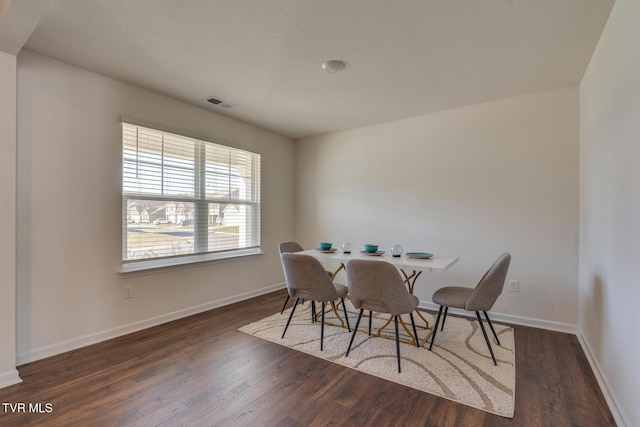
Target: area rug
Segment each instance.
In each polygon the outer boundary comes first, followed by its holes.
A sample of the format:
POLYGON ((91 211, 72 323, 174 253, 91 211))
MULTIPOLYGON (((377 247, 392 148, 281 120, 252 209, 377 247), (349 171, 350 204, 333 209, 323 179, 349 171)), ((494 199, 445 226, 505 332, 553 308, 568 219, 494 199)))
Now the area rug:
MULTIPOLYGON (((438 331, 433 351, 428 351, 428 344, 420 347, 401 342, 401 356, 402 372, 398 374, 395 341, 395 331, 393 321, 381 333, 381 337, 375 336, 378 329, 388 321, 389 316, 375 313, 372 322, 372 336, 368 336, 368 311, 363 316, 349 356, 344 357, 351 335, 340 323, 334 311, 327 309, 325 320, 324 351, 320 352, 320 323, 311 323, 310 302, 297 307, 284 339, 281 336, 291 309, 278 313, 242 327, 240 331, 338 364, 504 417, 512 418, 514 413, 515 391, 515 357, 514 334, 512 327, 493 323, 502 346, 498 346, 487 326, 487 332, 491 339, 498 366, 494 366, 477 320, 448 315, 444 331, 438 331)), ((346 303, 351 327, 355 327, 357 312, 347 299, 346 303)), ((418 329, 419 340, 423 342, 431 330, 418 329)), ((432 326, 435 322, 434 316, 426 312, 420 313, 432 326)), ((410 340, 410 335, 401 327, 401 339, 410 340)), ((418 316, 414 316, 417 325, 426 325, 418 316)), ((410 331, 410 321, 407 315, 404 320, 410 331)), ((344 313, 340 306, 338 312, 342 317, 344 313)))

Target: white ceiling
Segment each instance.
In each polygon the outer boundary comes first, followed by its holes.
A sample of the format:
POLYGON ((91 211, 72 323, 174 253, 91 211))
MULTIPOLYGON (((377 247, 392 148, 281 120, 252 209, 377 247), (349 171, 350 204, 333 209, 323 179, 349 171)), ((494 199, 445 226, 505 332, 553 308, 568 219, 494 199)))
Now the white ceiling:
MULTIPOLYGON (((42 0, 43 14, 25 45, 28 49, 269 129, 294 139, 370 125, 522 94, 579 84, 613 4, 612 0, 191 0, 42 0), (228 111, 202 103, 202 99, 214 95, 239 106, 228 111), (331 58, 345 61, 346 69, 336 74, 325 73, 320 65, 331 58)), ((13 7, 26 0, 13 0, 13 7)))

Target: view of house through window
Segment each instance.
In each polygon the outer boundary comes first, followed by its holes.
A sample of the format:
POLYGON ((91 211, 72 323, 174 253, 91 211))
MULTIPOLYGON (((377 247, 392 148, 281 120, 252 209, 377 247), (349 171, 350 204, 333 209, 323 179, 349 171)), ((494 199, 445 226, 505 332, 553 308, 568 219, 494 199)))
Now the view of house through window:
POLYGON ((233 251, 260 247, 260 155, 255 153, 135 125, 123 123, 123 261, 127 262, 196 254, 233 251))

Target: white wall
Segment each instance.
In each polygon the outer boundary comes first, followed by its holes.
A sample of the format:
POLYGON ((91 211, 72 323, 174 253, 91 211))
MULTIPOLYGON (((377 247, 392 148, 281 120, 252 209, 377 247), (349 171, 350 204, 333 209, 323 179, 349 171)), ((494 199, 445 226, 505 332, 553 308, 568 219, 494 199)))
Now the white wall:
POLYGON ((16 188, 16 56, 0 51, 0 207, 0 348, 0 387, 15 383, 19 381, 18 373, 15 367, 16 336, 15 332, 16 322, 15 315, 16 281, 16 270, 15 266, 16 256, 15 226, 16 188))
POLYGON ((618 420, 619 425, 640 426, 640 371, 638 367, 640 352, 638 305, 640 298, 640 69, 640 1, 617 0, 599 43, 580 86, 581 127, 580 148, 581 161, 580 202, 580 330, 606 383, 606 387, 617 403, 612 409, 625 421, 618 420))
POLYGON ((18 173, 17 334, 17 349, 19 362, 35 359, 174 317, 261 292, 283 281, 276 242, 293 237, 293 198, 294 146, 291 140, 232 119, 23 50, 18 57, 18 173), (122 279, 118 273, 121 262, 121 115, 217 141, 230 143, 262 154, 262 246, 265 254, 252 258, 122 279), (133 285, 134 299, 123 300, 123 285, 133 285))
POLYGON ((378 243, 384 251, 397 242, 405 249, 460 256, 460 262, 444 275, 423 274, 416 286, 416 293, 423 302, 431 302, 431 295, 438 287, 448 284, 474 285, 499 254, 507 250, 513 257, 508 279, 520 280, 520 293, 504 292, 494 308, 496 312, 539 320, 547 326, 575 327, 578 320, 578 89, 573 87, 514 98, 303 140, 296 145, 296 216, 295 237, 306 247, 312 247, 322 240, 331 240, 338 245, 347 240, 359 248, 366 242, 378 243))

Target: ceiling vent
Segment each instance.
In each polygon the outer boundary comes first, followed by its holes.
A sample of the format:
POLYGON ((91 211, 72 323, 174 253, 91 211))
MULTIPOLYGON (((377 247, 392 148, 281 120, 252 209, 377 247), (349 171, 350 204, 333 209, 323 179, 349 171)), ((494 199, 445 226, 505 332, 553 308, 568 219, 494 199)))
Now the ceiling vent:
POLYGON ((205 101, 214 105, 218 107, 226 109, 230 109, 238 106, 230 102, 214 97, 209 97, 205 99, 205 101))

